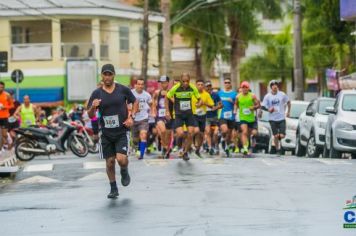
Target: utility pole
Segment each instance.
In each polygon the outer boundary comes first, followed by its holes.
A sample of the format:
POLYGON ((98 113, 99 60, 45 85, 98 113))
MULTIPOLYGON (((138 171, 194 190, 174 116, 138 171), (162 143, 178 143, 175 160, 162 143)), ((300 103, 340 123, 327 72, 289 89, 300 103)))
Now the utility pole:
POLYGON ((149 0, 145 0, 144 3, 144 9, 143 28, 143 36, 142 55, 142 68, 141 75, 145 82, 145 87, 146 85, 147 79, 148 61, 148 50, 149 36, 148 25, 149 21, 148 20, 149 15, 148 8, 149 4, 149 0))
POLYGON ((294 69, 295 91, 295 99, 298 100, 304 100, 304 86, 303 65, 302 41, 301 22, 301 4, 300 0, 294 0, 294 27, 293 25, 294 33, 294 69))
POLYGON ((163 33, 163 49, 162 68, 162 73, 165 75, 170 75, 171 55, 171 30, 170 9, 170 0, 161 0, 161 10, 165 18, 165 22, 164 22, 162 27, 163 33))

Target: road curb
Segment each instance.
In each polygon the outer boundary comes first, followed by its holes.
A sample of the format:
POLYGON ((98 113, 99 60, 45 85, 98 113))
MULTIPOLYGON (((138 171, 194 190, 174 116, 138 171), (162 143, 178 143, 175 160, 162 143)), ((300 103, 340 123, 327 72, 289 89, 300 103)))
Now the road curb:
POLYGON ((6 151, 2 153, 0 157, 0 177, 8 177, 8 176, 12 177, 16 174, 19 169, 18 165, 18 161, 13 151, 6 151))

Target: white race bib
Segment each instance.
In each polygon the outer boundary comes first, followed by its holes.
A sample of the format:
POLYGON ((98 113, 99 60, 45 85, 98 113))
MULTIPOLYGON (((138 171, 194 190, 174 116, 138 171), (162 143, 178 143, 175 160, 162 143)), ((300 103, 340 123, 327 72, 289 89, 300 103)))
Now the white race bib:
POLYGON ((196 110, 196 114, 199 116, 205 115, 205 113, 203 109, 201 108, 197 108, 196 110))
POLYGON ((25 124, 28 126, 32 125, 32 121, 31 120, 27 120, 26 119, 25 124))
POLYGON ((180 101, 180 109, 181 111, 185 111, 191 109, 191 101, 180 101))
POLYGON ((105 128, 115 128, 119 127, 119 119, 118 115, 114 115, 112 116, 103 116, 104 124, 105 124, 105 128))
POLYGON ((232 117, 232 111, 228 111, 223 113, 225 119, 231 119, 232 117))
POLYGON ((139 102, 139 110, 144 110, 145 106, 145 102, 143 101, 144 102, 139 102))
POLYGON ((251 114, 251 110, 248 108, 244 108, 243 110, 243 114, 246 115, 250 115, 251 114))
POLYGON ((8 122, 10 123, 14 123, 18 120, 13 116, 12 116, 8 118, 8 122))
POLYGON ((207 108, 206 110, 208 111, 212 111, 212 108, 208 107, 207 108))
POLYGON ((159 109, 158 114, 159 117, 165 117, 165 113, 166 109, 159 109))

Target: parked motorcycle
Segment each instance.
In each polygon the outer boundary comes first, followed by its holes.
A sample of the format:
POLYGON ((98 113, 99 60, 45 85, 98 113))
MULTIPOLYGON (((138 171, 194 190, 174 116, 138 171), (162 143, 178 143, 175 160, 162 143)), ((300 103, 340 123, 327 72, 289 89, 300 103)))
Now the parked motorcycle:
POLYGON ((99 144, 93 140, 93 131, 89 128, 85 127, 81 121, 75 121, 70 123, 77 128, 77 132, 83 136, 84 140, 88 145, 89 149, 89 153, 98 153, 99 151, 99 144))
POLYGON ((35 128, 33 127, 16 129, 15 131, 18 137, 15 146, 15 153, 17 158, 22 161, 28 161, 32 160, 35 156, 40 155, 48 155, 60 152, 64 153, 66 150, 66 143, 72 152, 77 156, 81 158, 87 156, 89 148, 82 135, 76 132, 76 128, 67 122, 61 122, 63 129, 60 135, 56 130, 52 129, 35 128))

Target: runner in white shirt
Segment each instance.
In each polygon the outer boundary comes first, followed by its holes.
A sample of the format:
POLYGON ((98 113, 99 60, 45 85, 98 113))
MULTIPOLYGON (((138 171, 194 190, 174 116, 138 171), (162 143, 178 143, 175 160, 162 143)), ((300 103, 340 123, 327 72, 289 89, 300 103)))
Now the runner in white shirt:
POLYGON ((280 140, 285 137, 286 129, 286 125, 285 116, 289 117, 290 112, 291 108, 291 104, 289 98, 284 92, 280 91, 279 92, 278 83, 276 80, 272 80, 269 85, 272 90, 264 97, 262 105, 262 110, 269 111, 269 120, 273 134, 277 155, 280 155, 281 152, 280 147, 280 140), (286 104, 288 107, 288 111, 286 114, 285 110, 286 104))
POLYGON ((149 112, 152 104, 152 99, 150 94, 144 90, 144 79, 138 79, 135 85, 135 89, 132 89, 132 92, 136 98, 139 107, 137 112, 134 117, 134 124, 132 128, 132 132, 134 140, 138 142, 138 149, 140 153, 139 159, 143 159, 146 150, 147 144, 147 134, 149 130, 149 124, 148 120, 149 116, 149 112))

